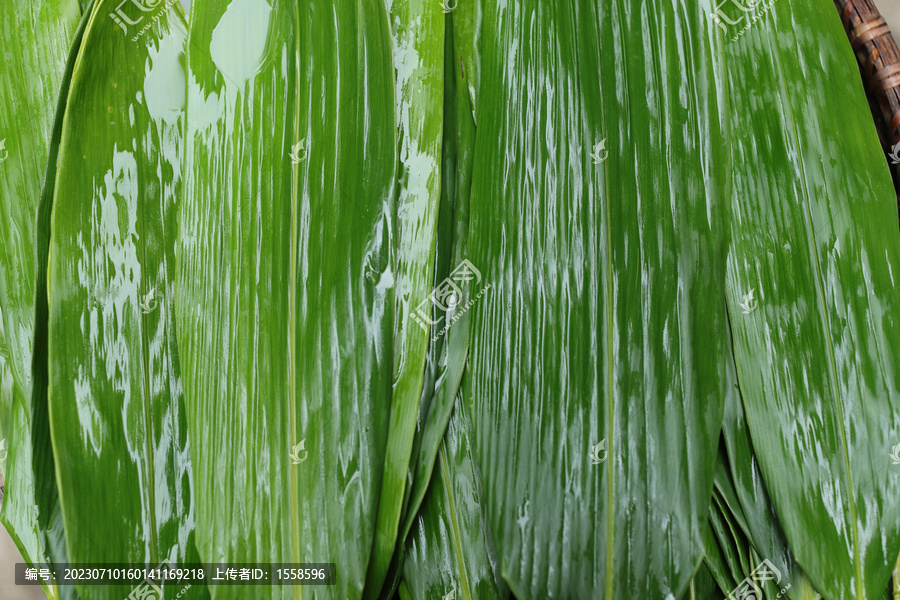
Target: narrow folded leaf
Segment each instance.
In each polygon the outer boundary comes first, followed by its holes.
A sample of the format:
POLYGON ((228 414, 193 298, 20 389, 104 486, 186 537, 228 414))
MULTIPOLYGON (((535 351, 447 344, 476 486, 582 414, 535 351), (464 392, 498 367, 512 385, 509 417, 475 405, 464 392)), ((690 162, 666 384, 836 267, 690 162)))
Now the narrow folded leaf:
POLYGON ((397 544, 400 522, 408 492, 408 472, 412 454, 420 401, 424 387, 425 360, 429 346, 430 330, 422 324, 432 320, 432 295, 434 282, 437 217, 441 191, 441 163, 444 85, 444 17, 440 2, 433 0, 394 0, 390 4, 396 78, 397 139, 400 164, 396 211, 398 240, 394 263, 396 290, 394 333, 394 378, 387 452, 378 510, 376 534, 366 585, 368 598, 375 598, 380 592, 397 544))
MULTIPOLYGON (((107 17, 115 10, 116 0, 105 0, 95 5, 72 73, 61 134, 52 209, 47 295, 49 310, 48 345, 50 423, 68 555, 73 562, 193 563, 199 560, 194 546, 190 460, 172 312, 175 278, 175 247, 181 174, 184 79, 182 59, 185 30, 183 12, 160 10, 138 42, 107 17), (98 519, 96 515, 116 515, 115 519, 98 519)), ((122 587, 77 585, 82 598, 122 598, 122 587)), ((205 586, 197 585, 181 590, 181 598, 208 598, 205 586)))
POLYGON ((456 68, 463 78, 470 102, 473 119, 475 116, 481 76, 481 46, 482 29, 485 10, 484 0, 456 0, 455 7, 452 13, 454 44, 457 55, 456 59, 457 63, 456 68))
POLYGON ((473 438, 466 409, 465 395, 461 390, 439 451, 431 484, 407 542, 403 576, 407 592, 412 600, 427 600, 450 597, 459 600, 503 600, 509 597, 509 591, 500 574, 498 561, 483 506, 480 477, 474 458, 473 438))
POLYGON ((706 13, 709 3, 630 0, 555 2, 486 3, 481 46, 482 75, 478 104, 469 247, 471 260, 492 288, 472 307, 470 361, 472 415, 486 503, 504 574, 516 598, 679 598, 702 557, 722 409, 726 320, 724 315, 725 169, 712 161, 722 137, 714 28, 706 13))
POLYGON ((425 384, 430 384, 430 392, 423 395, 413 459, 410 466, 411 498, 400 527, 401 540, 405 540, 430 482, 439 446, 446 430, 462 378, 468 351, 468 306, 471 299, 469 285, 459 285, 458 270, 467 258, 469 202, 475 131, 460 54, 455 50, 453 22, 448 18, 445 41, 445 88, 444 109, 443 170, 436 253, 435 289, 451 280, 460 290, 444 311, 435 305, 432 319, 438 322, 432 325, 425 384))
POLYGON ((891 463, 890 452, 900 441, 900 312, 895 280, 900 269, 900 250, 895 197, 859 79, 859 71, 837 14, 830 0, 793 0, 777 3, 745 33, 727 45, 727 70, 731 91, 730 126, 733 132, 734 189, 731 251, 728 260, 728 302, 739 383, 754 450, 765 485, 794 556, 817 590, 828 600, 873 599, 883 594, 900 547, 900 468, 891 463))
POLYGON ((332 1, 199 0, 193 5, 190 35, 186 180, 179 251, 178 329, 195 471, 199 547, 204 560, 244 562, 335 562, 337 580, 334 586, 219 587, 212 590, 216 598, 360 598, 372 548, 387 438, 391 392, 394 277, 390 261, 394 237, 395 113, 391 36, 384 2, 332 1))
POLYGON ((720 451, 715 480, 715 487, 726 501, 727 509, 737 516, 745 535, 759 555, 768 560, 779 570, 785 583, 791 583, 787 596, 795 599, 819 597, 809 591, 810 585, 792 554, 766 490, 753 449, 741 399, 733 357, 730 353, 727 358, 727 383, 723 424, 723 439, 726 451, 720 451))

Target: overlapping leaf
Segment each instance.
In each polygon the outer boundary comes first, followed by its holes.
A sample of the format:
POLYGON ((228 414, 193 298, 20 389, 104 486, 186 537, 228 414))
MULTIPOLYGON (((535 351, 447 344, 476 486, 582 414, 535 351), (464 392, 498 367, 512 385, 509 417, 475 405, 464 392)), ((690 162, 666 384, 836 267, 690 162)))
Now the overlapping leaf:
POLYGON ((396 76, 397 147, 400 163, 396 210, 398 241, 394 264, 396 287, 394 334, 394 382, 391 400, 390 432, 379 503, 375 544, 367 578, 368 598, 375 598, 380 591, 398 543, 400 521, 409 493, 408 473, 413 450, 420 399, 426 393, 424 373, 429 344, 429 330, 419 325, 431 320, 432 309, 428 302, 433 290, 437 219, 441 195, 441 170, 444 85, 444 20, 439 3, 432 0, 394 0, 390 6, 396 76))
POLYGON ((484 513, 480 477, 473 455, 474 447, 464 394, 460 393, 438 455, 432 482, 408 540, 404 576, 405 593, 413 600, 426 600, 451 595, 459 600, 501 600, 509 597, 509 592, 500 575, 496 552, 484 513))
POLYGON ((441 197, 436 248, 435 288, 446 287, 448 278, 456 288, 450 287, 455 295, 444 310, 434 305, 426 370, 426 389, 423 393, 409 477, 411 484, 410 499, 401 522, 401 539, 405 539, 428 487, 441 440, 447 427, 463 374, 468 351, 468 307, 471 300, 468 284, 460 286, 459 276, 453 274, 467 259, 469 201, 474 147, 475 129, 460 54, 455 50, 454 29, 448 19, 445 43, 445 86, 441 197))

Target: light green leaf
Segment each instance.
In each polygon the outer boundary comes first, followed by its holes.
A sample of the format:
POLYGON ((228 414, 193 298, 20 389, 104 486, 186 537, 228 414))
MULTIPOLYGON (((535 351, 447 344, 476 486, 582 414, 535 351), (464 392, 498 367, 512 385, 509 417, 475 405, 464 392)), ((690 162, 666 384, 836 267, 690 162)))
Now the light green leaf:
POLYGON ((469 286, 460 286, 459 275, 452 275, 467 258, 469 201, 475 133, 475 129, 458 52, 454 48, 454 30, 449 19, 445 39, 445 70, 444 133, 442 159, 442 181, 436 250, 435 289, 449 279, 462 290, 454 305, 445 311, 435 305, 432 320, 439 321, 431 326, 428 359, 426 365, 426 388, 419 410, 419 420, 410 469, 411 499, 402 519, 401 540, 406 538, 429 484, 440 444, 446 430, 462 378, 468 351, 468 306, 471 299, 469 286))
POLYGON ((298 586, 243 588, 223 586, 212 589, 215 598, 360 598, 372 548, 388 431, 394 349, 392 343, 395 271, 390 261, 395 235, 396 124, 391 39, 387 12, 382 2, 329 1, 200 0, 193 6, 190 38, 186 180, 179 251, 178 328, 195 470, 198 543, 204 561, 335 562, 337 585, 321 588, 298 586))
MULTIPOLYGON (((47 296, 49 303, 48 351, 50 424, 68 555, 73 562, 193 563, 199 560, 194 546, 190 462, 174 328, 175 245, 181 176, 184 76, 182 58, 185 29, 183 12, 159 9, 148 31, 124 33, 107 15, 115 10, 116 0, 106 0, 96 3, 73 69, 62 128, 52 210, 47 296), (97 515, 116 515, 115 519, 97 519, 97 515)), ((78 585, 78 593, 85 598, 122 598, 121 587, 78 585)), ((208 598, 205 586, 194 585, 180 598, 208 598)))
POLYGON ((480 85, 481 71, 481 63, 480 48, 485 7, 484 0, 458 0, 456 9, 452 13, 454 43, 457 49, 456 70, 463 78, 469 96, 473 118, 475 114, 480 85))
POLYGON ((726 320, 723 302, 726 168, 712 160, 721 143, 720 90, 714 65, 719 56, 706 2, 579 1, 554 3, 532 1, 487 4, 481 43, 482 70, 471 209, 470 258, 492 289, 472 307, 469 373, 472 378, 472 415, 488 514, 506 580, 519 600, 548 598, 680 598, 701 559, 722 409, 726 320))
POLYGON ((900 267, 900 250, 895 197, 860 82, 858 68, 837 14, 829 0, 791 0, 776 3, 763 18, 727 46, 727 72, 731 89, 734 178, 732 244, 728 264, 728 299, 739 383, 756 458, 780 523, 796 559, 813 584, 828 600, 862 600, 883 594, 900 546, 900 469, 890 463, 890 449, 900 441, 900 319, 900 302, 895 283, 900 267))
POLYGON ((424 375, 430 332, 419 323, 434 319, 429 299, 433 291, 437 219, 441 193, 441 172, 444 83, 444 17, 440 2, 433 0, 393 0, 390 5, 396 75, 397 136, 400 166, 396 214, 399 240, 394 263, 396 290, 394 333, 394 378, 387 452, 379 503, 375 543, 366 583, 367 598, 375 598, 380 592, 398 541, 398 531, 407 493, 408 473, 413 450, 419 404, 424 388, 424 375))
MULTIPOLYGON (((36 233, 46 238, 49 232, 35 226, 58 94, 70 77, 70 43, 78 44, 79 6, 75 0, 54 0, 37 2, 7 2, 0 6, 0 21, 6 25, 4 67, 0 72, 0 227, 0 237, 3 241, 0 261, 0 329, 5 329, 3 390, 0 394, 0 429, 7 457, 2 465, 5 493, 0 517, 27 563, 67 560, 60 542, 61 527, 52 453, 49 448, 46 396, 32 380, 32 351, 35 346, 35 309, 36 283, 44 281, 36 275, 35 252, 36 233)), ((74 596, 74 589, 43 585, 49 598, 74 596)))

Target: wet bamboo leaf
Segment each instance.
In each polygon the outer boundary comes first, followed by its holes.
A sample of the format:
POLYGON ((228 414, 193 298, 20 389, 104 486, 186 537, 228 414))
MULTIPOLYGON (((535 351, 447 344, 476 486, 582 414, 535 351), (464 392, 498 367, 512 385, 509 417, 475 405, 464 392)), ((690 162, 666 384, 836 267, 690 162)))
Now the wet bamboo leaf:
POLYGON ((863 600, 883 593, 900 547, 900 469, 891 464, 890 451, 900 440, 900 301, 894 285, 900 262, 895 198, 860 83, 858 69, 837 15, 827 0, 780 1, 748 31, 727 45, 727 71, 731 88, 734 179, 732 242, 728 263, 728 298, 739 383, 755 455, 780 523, 796 559, 813 584, 828 600, 863 600))
POLYGON ((481 63, 480 48, 484 15, 485 11, 484 0, 458 0, 456 7, 452 13, 452 19, 454 27, 454 44, 458 55, 456 59, 457 63, 455 67, 462 77, 469 96, 473 118, 474 117, 480 85, 481 71, 481 63))
MULTIPOLYGON (((35 235, 49 236, 49 231, 35 225, 47 159, 58 96, 64 94, 74 58, 69 46, 81 36, 77 32, 81 12, 75 0, 56 0, 37 2, 8 2, 0 6, 0 20, 5 26, 4 66, 0 73, 0 195, 0 293, 0 328, 9 333, 3 343, 5 360, 0 406, 0 440, 5 491, 0 517, 26 562, 65 561, 53 460, 50 449, 46 396, 32 380, 32 350, 39 346, 35 341, 35 309, 36 283, 44 281, 35 272, 35 235)), ((44 585, 48 597, 73 597, 74 590, 44 585)))
POLYGON ((430 298, 433 292, 437 218, 441 191, 441 153, 444 88, 444 17, 440 3, 433 0, 394 0, 390 5, 396 75, 397 147, 400 163, 396 210, 399 239, 395 259, 396 296, 394 330, 394 381, 391 401, 390 430, 379 504, 375 543, 366 583, 367 598, 375 598, 380 592, 397 545, 401 518, 408 493, 408 474, 413 448, 420 401, 424 388, 425 361, 431 332, 420 324, 433 320, 430 298))
MULTIPOLYGON (((56 462, 60 500, 69 559, 76 562, 197 562, 194 544, 189 452, 174 329, 173 304, 178 201, 181 183, 181 158, 185 74, 183 68, 184 14, 161 10, 138 43, 106 16, 115 10, 116 0, 96 3, 73 69, 62 129, 52 208, 47 295, 49 310, 48 345, 50 426, 56 462), (97 515, 115 515, 115 519, 97 520, 97 515)), ((85 598, 121 598, 121 587, 78 585, 78 593, 85 598)), ((194 585, 180 598, 208 598, 205 586, 194 585)))
POLYGON ((439 450, 433 478, 408 540, 404 572, 406 591, 412 600, 428 600, 450 596, 459 600, 502 600, 509 597, 509 591, 500 575, 496 552, 485 516, 478 470, 473 454, 473 440, 464 395, 461 391, 439 450))
POLYGON ((719 588, 716 582, 706 564, 702 563, 700 567, 691 580, 690 587, 683 600, 718 600, 725 595, 719 588))
POLYGON ((771 562, 782 574, 784 582, 792 584, 786 596, 797 599, 818 598, 811 590, 811 585, 794 559, 766 490, 753 449, 740 395, 733 358, 729 354, 727 362, 728 385, 726 391, 723 425, 723 438, 725 449, 720 451, 715 480, 716 489, 726 501, 727 508, 739 521, 745 535, 759 555, 771 562))
MULTIPOLYGON (((411 498, 401 523, 401 540, 406 538, 430 482, 439 446, 446 430, 462 378, 468 351, 468 305, 471 300, 468 286, 463 286, 453 305, 445 312, 436 307, 433 319, 439 321, 432 326, 425 380, 432 391, 423 395, 413 459, 410 466, 411 498)), ((469 200, 475 131, 460 55, 455 49, 453 25, 448 19, 445 43, 445 95, 441 201, 439 213, 436 255, 435 287, 441 286, 467 258, 469 200)))
POLYGON ((470 362, 473 422, 486 503, 505 578, 517 598, 679 598, 700 561, 722 411, 726 322, 723 301, 725 223, 724 167, 711 161, 721 139, 719 84, 713 64, 718 60, 707 2, 586 1, 486 3, 481 46, 482 71, 471 205, 470 257, 492 289, 472 307, 470 362))
MULTIPOLYGON (((186 180, 179 259, 178 327, 195 470, 199 546, 204 560, 338 563, 336 585, 315 590, 316 597, 351 599, 361 597, 372 546, 387 440, 391 392, 394 277, 392 266, 396 125, 390 27, 384 3, 322 0, 301 3, 257 0, 199 1, 194 5, 190 35, 186 180)), ((308 587, 251 587, 254 598, 308 597, 308 587)), ((217 598, 247 598, 250 590, 220 586, 212 591, 217 598)))

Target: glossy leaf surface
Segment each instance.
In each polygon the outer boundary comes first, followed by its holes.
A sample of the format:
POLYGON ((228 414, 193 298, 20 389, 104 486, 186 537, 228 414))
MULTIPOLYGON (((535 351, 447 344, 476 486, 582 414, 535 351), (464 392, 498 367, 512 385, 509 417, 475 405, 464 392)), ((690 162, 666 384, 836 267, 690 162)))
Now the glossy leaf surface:
MULTIPOLYGON (((131 562, 157 564, 166 559, 176 563, 198 561, 194 545, 190 462, 174 328, 175 247, 181 175, 184 75, 182 60, 185 26, 181 11, 161 12, 137 43, 107 18, 117 2, 110 0, 95 5, 73 70, 61 136, 51 224, 47 296, 49 303, 48 351, 50 424, 69 559, 76 562, 131 562), (115 519, 97 520, 97 515, 115 515, 115 519)), ((121 598, 122 588, 79 584, 77 588, 83 598, 121 598)), ((181 598, 207 598, 205 586, 192 586, 181 598)))
POLYGON ((208 561, 334 562, 339 565, 335 587, 294 586, 213 589, 216 598, 360 598, 373 543, 389 421, 393 358, 392 337, 395 275, 390 261, 394 237, 395 113, 392 46, 387 12, 382 2, 233 0, 226 2, 200 0, 194 5, 190 32, 186 184, 179 255, 178 329, 194 458, 201 556, 208 561))
POLYGON ((728 263, 728 303, 732 326, 738 378, 753 446, 766 487, 794 556, 815 587, 829 600, 876 598, 882 596, 900 547, 900 472, 891 462, 890 452, 900 438, 900 300, 895 290, 900 257, 895 198, 859 80, 858 68, 831 2, 824 0, 778 2, 765 17, 727 46, 727 71, 731 88, 734 178, 732 245, 728 263))
POLYGON ((403 581, 410 598, 420 600, 445 597, 452 592, 457 600, 502 600, 509 597, 509 591, 501 577, 495 549, 485 516, 478 470, 473 454, 474 449, 471 429, 465 406, 465 396, 461 391, 439 450, 432 481, 408 539, 403 581))
POLYGON ((729 355, 727 363, 728 386, 726 392, 723 425, 723 440, 726 450, 720 450, 714 486, 726 501, 724 508, 736 516, 747 539, 761 557, 770 561, 782 576, 783 584, 791 583, 787 596, 791 598, 802 599, 819 597, 810 590, 810 584, 793 557, 765 487, 753 449, 738 385, 733 358, 729 355))
MULTIPOLYGON (((5 2, 0 8, 4 45, 4 63, 0 73, 0 206, 0 318, 5 340, 1 342, 5 358, 0 396, 0 440, 5 493, 0 517, 25 560, 30 563, 66 559, 54 550, 53 540, 58 539, 57 494, 47 420, 46 395, 33 404, 32 357, 35 332, 34 324, 36 271, 35 256, 36 218, 59 90, 66 80, 66 61, 81 15, 76 0, 53 0, 36 2, 5 2)), ((52 586, 44 588, 50 598, 56 597, 61 590, 52 586)))
POLYGON ((506 580, 517 598, 680 598, 700 560, 722 410, 726 321, 723 307, 724 168, 711 160, 721 138, 715 39, 704 2, 584 1, 485 3, 469 245, 471 259, 492 289, 472 307, 470 363, 473 418, 488 514, 506 580))
MULTIPOLYGON (((435 307, 432 319, 438 322, 431 326, 429 351, 426 368, 426 389, 420 406, 416 445, 410 467, 410 501, 400 525, 401 539, 405 539, 428 487, 438 451, 450 418, 463 375, 468 351, 468 307, 471 300, 468 286, 462 286, 455 303, 446 310, 435 307)), ((444 129, 442 159, 442 180, 436 251, 435 287, 440 287, 467 258, 467 251, 472 164, 474 150, 475 130, 461 57, 455 48, 455 30, 448 19, 445 41, 444 129)))
POLYGON ((398 239, 394 265, 396 289, 394 332, 394 381, 391 402, 390 430, 372 559, 367 579, 367 598, 376 597, 382 586, 398 541, 398 531, 408 489, 407 479, 413 448, 420 400, 423 393, 425 362, 429 346, 430 329, 419 324, 433 319, 430 298, 434 289, 436 231, 441 192, 441 168, 444 88, 444 17, 440 3, 433 0, 396 0, 389 3, 396 75, 397 147, 400 163, 396 210, 398 239))

